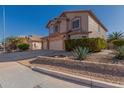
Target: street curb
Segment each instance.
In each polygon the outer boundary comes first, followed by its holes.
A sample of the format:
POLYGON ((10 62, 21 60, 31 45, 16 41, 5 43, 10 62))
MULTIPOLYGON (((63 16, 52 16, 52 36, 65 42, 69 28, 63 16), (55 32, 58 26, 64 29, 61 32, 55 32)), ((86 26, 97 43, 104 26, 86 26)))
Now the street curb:
POLYGON ((26 65, 19 62, 17 63, 21 65, 22 65, 31 69, 31 66, 26 65))
POLYGON ((80 83, 85 84, 89 86, 92 87, 109 88, 124 88, 124 86, 119 85, 110 83, 97 80, 93 80, 92 78, 92 82, 90 78, 87 78, 78 76, 65 73, 51 70, 45 68, 37 67, 31 67, 31 69, 38 72, 43 73, 54 76, 60 78, 62 78, 67 80, 76 82, 82 84, 80 83))

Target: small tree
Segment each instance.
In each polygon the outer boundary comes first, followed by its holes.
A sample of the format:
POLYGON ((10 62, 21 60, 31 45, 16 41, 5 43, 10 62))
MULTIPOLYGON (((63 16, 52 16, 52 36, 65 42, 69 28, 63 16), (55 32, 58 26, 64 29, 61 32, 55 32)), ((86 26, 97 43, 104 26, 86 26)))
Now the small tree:
POLYGON ((5 45, 7 50, 9 51, 16 50, 18 48, 17 45, 25 43, 27 43, 27 39, 25 38, 18 37, 10 36, 12 37, 7 37, 5 40, 5 45))
POLYGON ((21 51, 24 51, 29 49, 29 44, 23 43, 24 44, 19 44, 18 47, 21 51))
POLYGON ((16 50, 17 48, 17 44, 19 43, 19 39, 16 37, 12 37, 14 36, 10 37, 7 37, 5 40, 7 50, 8 49, 12 50, 16 50))

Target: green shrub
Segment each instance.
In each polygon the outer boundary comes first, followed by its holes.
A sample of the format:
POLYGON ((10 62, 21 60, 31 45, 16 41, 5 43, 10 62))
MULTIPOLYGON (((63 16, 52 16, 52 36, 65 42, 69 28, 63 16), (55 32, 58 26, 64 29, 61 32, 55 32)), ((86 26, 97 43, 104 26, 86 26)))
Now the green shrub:
POLYGON ((24 44, 26 43, 22 44, 19 44, 18 47, 20 50, 24 51, 29 49, 29 44, 24 44))
POLYGON ((116 47, 123 46, 124 46, 124 39, 120 39, 116 40, 112 41, 112 42, 116 47))
POLYGON ((78 48, 73 49, 73 54, 78 60, 82 60, 86 59, 86 58, 89 53, 89 49, 85 47, 84 48, 80 47, 76 47, 78 48))
POLYGON ((116 53, 115 57, 118 59, 124 59, 124 46, 121 46, 116 49, 116 53))
POLYGON ((80 46, 81 47, 85 47, 89 48, 89 51, 93 52, 97 52, 102 51, 100 50, 106 48, 107 44, 105 41, 105 40, 98 38, 83 38, 81 39, 77 39, 65 40, 65 47, 66 51, 71 51, 75 48, 80 46))

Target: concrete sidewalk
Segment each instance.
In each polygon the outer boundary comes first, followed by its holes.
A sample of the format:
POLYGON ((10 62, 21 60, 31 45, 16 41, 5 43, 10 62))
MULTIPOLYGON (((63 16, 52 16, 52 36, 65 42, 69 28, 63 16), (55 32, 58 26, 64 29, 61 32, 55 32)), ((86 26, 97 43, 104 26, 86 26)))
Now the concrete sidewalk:
POLYGON ((87 87, 82 85, 81 85, 70 82, 63 80, 50 76, 43 74, 33 71, 30 69, 24 66, 19 64, 20 63, 14 62, 6 62, 4 63, 0 63, 0 87, 7 88, 34 88, 32 87, 41 88, 80 88, 87 87))

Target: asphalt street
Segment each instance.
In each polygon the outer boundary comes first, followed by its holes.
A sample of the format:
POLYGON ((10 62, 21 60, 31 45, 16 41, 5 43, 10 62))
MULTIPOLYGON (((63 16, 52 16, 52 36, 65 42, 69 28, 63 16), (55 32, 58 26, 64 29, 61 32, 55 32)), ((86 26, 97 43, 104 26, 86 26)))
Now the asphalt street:
POLYGON ((38 56, 49 56, 62 55, 66 55, 64 56, 68 55, 72 55, 71 54, 70 52, 61 51, 49 50, 37 50, 33 51, 30 51, 20 52, 8 53, 0 54, 0 62, 16 61, 26 59, 34 58, 38 56))

